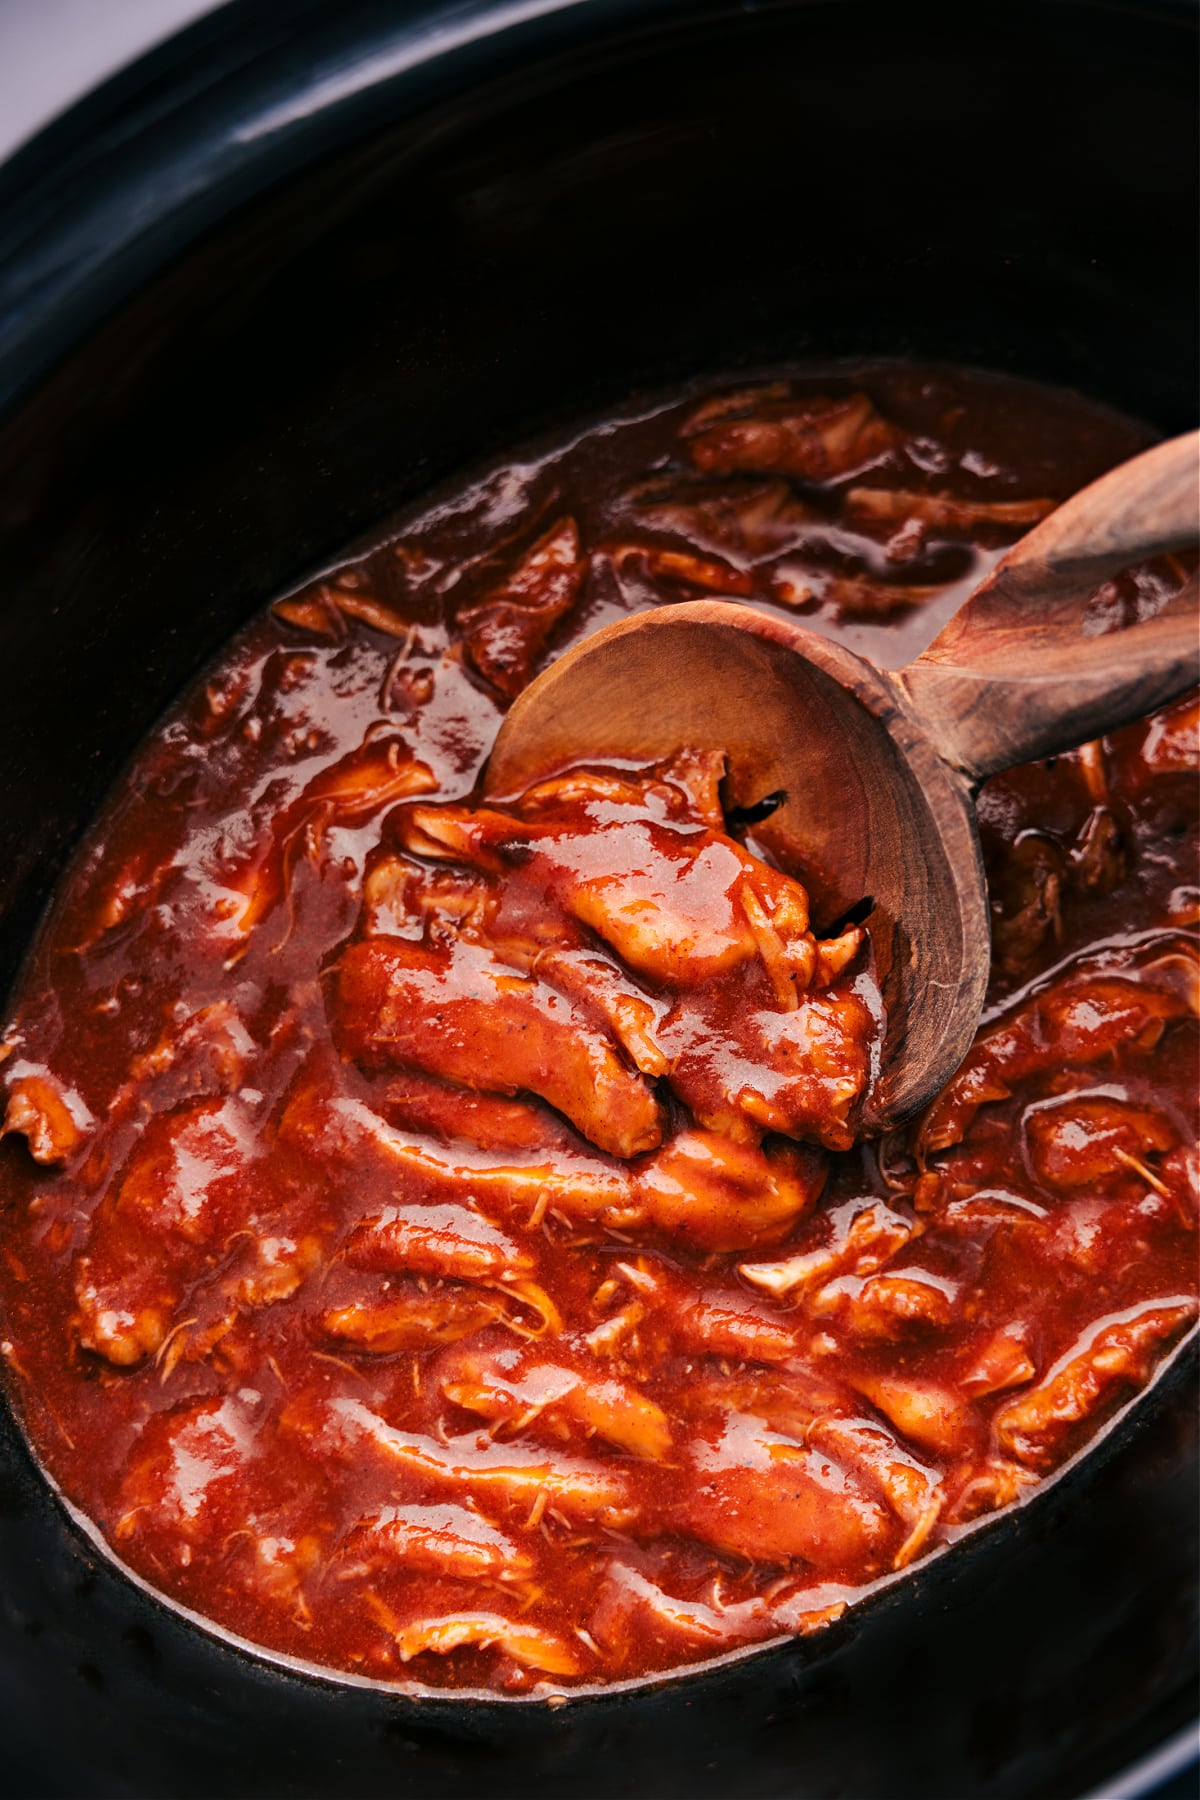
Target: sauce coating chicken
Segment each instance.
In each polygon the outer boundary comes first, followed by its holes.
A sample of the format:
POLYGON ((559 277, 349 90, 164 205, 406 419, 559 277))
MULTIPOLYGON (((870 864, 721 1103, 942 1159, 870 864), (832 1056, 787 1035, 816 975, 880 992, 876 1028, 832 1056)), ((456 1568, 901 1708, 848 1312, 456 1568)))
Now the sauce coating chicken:
MULTIPOLYGON (((622 611, 713 593, 794 614, 892 667, 922 648, 1007 544, 1145 436, 1079 401, 984 377, 891 367, 796 376, 683 399, 597 428, 436 498, 364 555, 280 601, 242 633, 151 740, 67 875, 0 1030, 0 1354, 40 1455, 121 1558, 159 1589, 253 1643, 383 1681, 540 1695, 679 1667, 835 1622, 857 1598, 1034 1490, 1146 1384, 1196 1317, 1196 701, 1077 752, 993 779, 979 801, 996 946, 988 1013, 970 1056, 923 1117, 879 1144, 855 1142, 883 1028, 871 971, 870 923, 811 918, 803 869, 776 866, 762 808, 726 812, 722 760, 681 751, 660 767, 583 767, 485 805, 478 778, 503 709, 556 651, 622 611)), ((1114 631, 1164 605, 1185 571, 1164 561, 1105 584, 1088 617, 1114 631)))

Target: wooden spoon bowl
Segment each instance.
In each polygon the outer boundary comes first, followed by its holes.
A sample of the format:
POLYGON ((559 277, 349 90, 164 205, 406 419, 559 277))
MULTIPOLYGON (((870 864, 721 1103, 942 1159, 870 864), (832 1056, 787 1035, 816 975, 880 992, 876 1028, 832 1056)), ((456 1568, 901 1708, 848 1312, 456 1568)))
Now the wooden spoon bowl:
POLYGON ((717 600, 662 607, 605 627, 548 668, 514 704, 496 741, 484 782, 490 798, 512 797, 536 780, 585 761, 659 761, 686 747, 726 754, 726 809, 772 809, 755 833, 810 889, 815 923, 825 931, 848 915, 866 917, 888 1020, 880 1067, 863 1114, 867 1131, 884 1131, 920 1110, 952 1076, 974 1039, 988 978, 990 941, 986 887, 972 800, 984 776, 1030 758, 1065 750, 1152 711, 1185 691, 1198 677, 1194 578, 1155 618, 1118 632, 1089 635, 1087 603, 1099 582, 1142 557, 1186 547, 1197 540, 1197 434, 1156 447, 1083 490, 1017 543, 914 664, 888 675, 829 639, 744 605, 717 600))

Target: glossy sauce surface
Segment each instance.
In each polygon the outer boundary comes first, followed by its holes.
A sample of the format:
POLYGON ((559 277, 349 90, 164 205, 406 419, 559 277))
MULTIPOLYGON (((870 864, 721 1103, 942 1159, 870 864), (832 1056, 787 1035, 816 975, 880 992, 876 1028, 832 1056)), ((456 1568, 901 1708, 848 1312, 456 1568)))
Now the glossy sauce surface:
MULTIPOLYGON (((892 667, 921 649, 1004 547, 1069 492, 1146 442, 1138 430, 1078 400, 979 376, 887 368, 824 372, 694 396, 598 427, 450 493, 251 625, 148 742, 70 872, 27 966, 0 1042, 3 1351, 24 1417, 44 1462, 126 1562, 157 1587, 251 1641, 365 1676, 522 1693, 637 1676, 834 1620, 856 1594, 1031 1490, 1135 1392, 1196 1315, 1196 701, 1081 751, 989 781, 979 800, 995 927, 990 1012, 970 1059, 924 1118, 881 1143, 855 1143, 855 1119, 880 1039, 867 928, 808 918, 802 871, 774 869, 749 819, 723 815, 719 767, 686 752, 658 769, 584 769, 501 807, 482 805, 475 784, 504 707, 550 656, 620 612, 712 593, 787 612, 892 667)), ((1167 561, 1105 586, 1090 608, 1094 630, 1115 630, 1161 607, 1182 577, 1167 561)))

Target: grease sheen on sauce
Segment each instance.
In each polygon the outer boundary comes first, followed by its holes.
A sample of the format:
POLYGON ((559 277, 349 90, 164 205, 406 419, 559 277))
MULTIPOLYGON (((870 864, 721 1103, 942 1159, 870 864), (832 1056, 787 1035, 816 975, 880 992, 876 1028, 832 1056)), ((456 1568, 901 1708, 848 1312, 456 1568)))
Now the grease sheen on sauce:
MULTIPOLYGON (((357 1675, 520 1693, 640 1676, 832 1621, 857 1594, 1030 1491, 1143 1385, 1195 1315, 1196 702, 1079 751, 990 780, 979 799, 995 931, 989 1012, 969 1060, 921 1121, 881 1143, 854 1144, 854 1104, 878 1020, 867 941, 824 952, 837 921, 773 928, 786 888, 748 822, 719 817, 719 770, 612 768, 481 833, 475 784, 504 707, 548 657, 621 612, 714 592, 793 615, 891 667, 919 651, 1003 549, 1047 507, 1144 444, 1145 434, 1080 400, 997 379, 890 367, 816 372, 700 393, 593 427, 448 492, 245 630, 147 743, 69 872, 22 975, 3 1037, 0 1296, 9 1378, 40 1457, 125 1562, 157 1588, 251 1641, 357 1675), (829 1035, 829 1062, 784 1104, 764 1068, 805 1005, 829 1035), (432 842, 449 820, 472 844, 432 842)), ((1098 591, 1090 626, 1116 630, 1162 605, 1182 573, 1162 562, 1098 591)))

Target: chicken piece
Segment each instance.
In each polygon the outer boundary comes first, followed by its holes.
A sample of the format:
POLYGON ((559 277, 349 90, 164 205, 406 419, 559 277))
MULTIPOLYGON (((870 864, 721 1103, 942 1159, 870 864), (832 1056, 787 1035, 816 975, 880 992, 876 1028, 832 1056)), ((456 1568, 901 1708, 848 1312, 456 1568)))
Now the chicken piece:
POLYGON ((66 1163, 80 1150, 94 1124, 93 1117, 78 1094, 66 1088, 47 1070, 19 1060, 10 1069, 7 1104, 0 1130, 0 1139, 7 1135, 24 1135, 31 1157, 41 1165, 54 1166, 66 1163))
POLYGON ((1076 769, 1088 798, 1096 805, 1106 804, 1110 797, 1110 789, 1106 750, 1103 738, 1086 742, 1075 749, 1064 753, 1062 759, 1068 765, 1076 769))
POLYGON ((862 1420, 825 1417, 815 1422, 807 1431, 806 1442, 814 1449, 827 1451, 878 1495, 908 1530, 892 1557, 892 1568, 905 1568, 927 1548, 944 1511, 946 1499, 939 1476, 906 1452, 889 1432, 862 1420))
POLYGON ((291 1297, 308 1277, 323 1265, 325 1240, 325 1232, 314 1232, 295 1239, 286 1236, 254 1235, 248 1266, 236 1272, 230 1279, 231 1293, 239 1308, 260 1307, 273 1304, 291 1297))
POLYGON ((791 1012, 747 1007, 725 1012, 717 997, 690 996, 673 1006, 657 1030, 657 1041, 670 1061, 670 1086, 703 1127, 742 1139, 767 1130, 810 1140, 830 1149, 847 1150, 854 1142, 853 1114, 866 1089, 870 1073, 869 1047, 878 1029, 865 1004, 854 993, 841 989, 806 995, 791 1012))
POLYGON ((358 619, 358 624, 371 626, 372 632, 380 632, 385 637, 412 637, 412 626, 409 621, 360 588, 360 577, 353 570, 344 574, 333 590, 333 602, 344 619, 358 619))
POLYGON ((971 1448, 977 1436, 977 1422, 969 1407, 960 1402, 949 1388, 934 1380, 859 1371, 852 1376, 853 1384, 884 1416, 904 1438, 936 1455, 960 1456, 971 1448))
POLYGON ((559 1336, 563 1323, 560 1312, 545 1289, 524 1274, 512 1273, 487 1283, 497 1291, 490 1294, 472 1289, 427 1289, 425 1281, 404 1289, 394 1289, 394 1283, 383 1282, 383 1294, 330 1310, 323 1317, 329 1336, 340 1337, 378 1355, 398 1350, 419 1350, 435 1343, 454 1343, 495 1322, 523 1337, 559 1336), (520 1309, 533 1313, 537 1323, 529 1323, 520 1309))
POLYGON ((668 1454, 672 1443, 670 1425, 661 1408, 629 1385, 613 1379, 599 1380, 564 1366, 524 1359, 519 1352, 470 1350, 442 1364, 438 1378, 442 1393, 454 1404, 521 1433, 541 1419, 553 1427, 577 1427, 634 1456, 661 1462, 668 1454))
POLYGON ((359 587, 360 575, 351 570, 334 582, 318 581, 295 595, 274 604, 271 609, 274 615, 287 623, 321 637, 337 639, 346 635, 345 618, 352 618, 389 637, 401 639, 407 636, 412 628, 408 621, 390 607, 359 587))
MULTIPOLYGON (((770 982, 778 1010, 789 1013, 798 1010, 801 1004, 800 989, 810 985, 816 972, 819 952, 830 947, 811 944, 806 933, 803 939, 786 942, 773 917, 752 885, 748 882, 743 885, 740 897, 742 909, 750 926, 762 963, 770 982)), ((862 940, 861 934, 852 934, 846 941, 847 954, 842 960, 850 960, 862 940)))
POLYGON ((151 1119, 114 1191, 110 1190, 95 1217, 91 1241, 93 1251, 103 1229, 114 1217, 165 1241, 176 1239, 196 1248, 206 1248, 229 1229, 241 1225, 239 1191, 251 1167, 252 1129, 237 1101, 205 1099, 151 1119))
MULTIPOLYGON (((742 1250, 779 1240, 815 1203, 825 1182, 825 1160, 819 1152, 802 1145, 781 1145, 767 1152, 699 1130, 681 1132, 654 1155, 636 1165, 636 1203, 641 1218, 673 1240, 704 1250, 742 1250)), ((630 1229, 638 1224, 637 1216, 629 1220, 630 1229)))
POLYGON ((751 1362, 774 1363, 787 1362, 796 1355, 798 1346, 793 1328, 735 1290, 711 1289, 698 1290, 663 1266, 641 1257, 637 1262, 617 1265, 622 1275, 643 1302, 654 1305, 650 1328, 677 1350, 751 1362))
POLYGON ((863 942, 856 927, 821 945, 809 933, 807 897, 799 884, 760 862, 722 833, 666 827, 683 802, 693 811, 691 758, 675 759, 630 793, 630 783, 578 773, 540 785, 519 803, 533 818, 522 823, 492 809, 408 807, 398 817, 399 835, 413 854, 448 856, 496 876, 504 869, 504 905, 515 913, 540 909, 552 893, 568 917, 591 929, 640 975, 672 988, 704 987, 704 996, 680 996, 667 1014, 603 961, 568 945, 529 946, 505 938, 494 918, 489 926, 491 948, 510 965, 526 967, 603 1022, 641 1071, 668 1079, 702 1125, 755 1140, 767 1128, 843 1147, 851 1141, 849 1115, 870 1075, 866 1044, 877 1028, 864 1006, 850 993, 805 995, 815 976, 828 983, 843 971, 863 942), (737 1034, 719 1057, 710 1053, 715 1032, 737 1034), (738 974, 737 1002, 731 1004, 719 982, 738 974), (741 974, 749 963, 761 969, 748 988, 741 974), (758 981, 759 1005, 747 1004, 758 981))
POLYGON ((510 701, 525 687, 556 624, 574 606, 588 570, 588 557, 582 552, 575 520, 565 516, 554 523, 519 559, 506 575, 474 604, 459 610, 458 619, 465 656, 476 671, 510 701))
POLYGON ((376 1619, 394 1639, 402 1663, 425 1653, 445 1655, 465 1646, 500 1649, 520 1665, 554 1675, 577 1676, 583 1672, 584 1663, 577 1649, 544 1629, 494 1613, 462 1613, 404 1623, 372 1593, 364 1597, 376 1619))
POLYGON ((606 553, 619 575, 631 563, 640 567, 651 580, 661 586, 690 589, 739 598, 752 598, 759 590, 760 584, 752 572, 736 568, 724 560, 637 542, 627 542, 606 546, 606 553))
POLYGON ((778 1240, 815 1203, 824 1180, 824 1158, 804 1145, 780 1145, 769 1153, 701 1132, 682 1132, 656 1153, 623 1163, 568 1152, 551 1161, 498 1163, 477 1153, 455 1158, 389 1128, 358 1099, 329 1098, 303 1084, 288 1103, 278 1129, 280 1143, 354 1169, 357 1181, 380 1179, 403 1201, 461 1203, 467 1199, 538 1225, 548 1210, 624 1232, 646 1227, 703 1250, 745 1249, 778 1240))
POLYGON ((789 401, 792 397, 792 386, 787 380, 779 379, 711 395, 690 411, 680 427, 680 435, 686 436, 728 418, 740 418, 776 403, 789 401))
POLYGON ((474 1289, 424 1289, 414 1284, 401 1287, 390 1285, 387 1292, 324 1310, 315 1323, 325 1338, 374 1355, 386 1355, 407 1350, 421 1350, 435 1344, 450 1343, 478 1331, 504 1314, 503 1298, 474 1289))
POLYGON ((525 1578, 533 1568, 533 1559, 510 1538, 466 1507, 445 1504, 386 1506, 358 1520, 343 1540, 337 1553, 338 1579, 357 1579, 418 1572, 471 1581, 513 1581, 525 1578))
POLYGON ((511 867, 519 867, 522 860, 528 861, 533 832, 509 814, 494 808, 418 804, 399 808, 390 823, 396 839, 409 856, 438 862, 455 863, 488 877, 506 872, 505 850, 511 867))
POLYGON ((734 479, 722 482, 646 483, 630 496, 639 516, 658 529, 677 533, 689 542, 742 559, 755 560, 784 554, 804 541, 808 527, 821 516, 798 498, 785 480, 734 479))
POLYGON ((468 1144, 487 1151, 516 1151, 579 1150, 582 1141, 561 1116, 537 1101, 505 1098, 458 1087, 411 1069, 388 1083, 381 1095, 373 1096, 384 1119, 399 1129, 435 1138, 447 1145, 468 1144))
POLYGON ((1081 828, 1069 853, 1069 870, 1073 886, 1082 892, 1102 896, 1109 894, 1125 879, 1128 872, 1128 861, 1117 822, 1107 806, 1096 806, 1091 812, 1081 828))
POLYGON ((360 825, 399 800, 435 790, 438 782, 428 766, 414 757, 405 739, 395 734, 368 736, 360 746, 316 775, 293 804, 282 815, 275 836, 277 842, 287 838, 302 813, 310 815, 318 809, 327 809, 327 822, 345 826, 360 825))
POLYGON ((1148 724, 1141 749, 1141 760, 1152 774, 1193 774, 1200 770, 1200 699, 1193 693, 1155 716, 1148 724))
POLYGON ((206 1100, 151 1120, 122 1174, 116 1179, 93 1217, 86 1252, 77 1259, 75 1271, 76 1314, 74 1324, 80 1344, 119 1367, 132 1367, 163 1347, 178 1306, 200 1263, 196 1253, 218 1243, 244 1223, 246 1183, 256 1179, 244 1123, 234 1102, 206 1100))
POLYGON ((758 860, 726 834, 676 823, 672 816, 684 796, 676 788, 673 808, 661 782, 649 781, 627 802, 577 800, 564 817, 547 817, 543 803, 528 820, 494 809, 414 805, 397 814, 396 832, 411 855, 457 862, 488 875, 502 874, 509 894, 531 893, 540 912, 552 896, 565 915, 595 932, 634 972, 673 988, 703 985, 760 956, 759 940, 742 897, 747 890, 776 935, 789 972, 801 989, 809 985, 815 966, 816 946, 808 927, 808 897, 798 882, 758 860))
POLYGON ((1058 983, 1016 1013, 1007 1024, 979 1038, 961 1068, 927 1112, 917 1132, 915 1148, 922 1157, 962 1141, 981 1106, 1010 1098, 1016 1083, 1038 1074, 1102 1062, 1124 1046, 1152 1050, 1169 1024, 1194 1012, 1198 1005, 1195 958, 1176 951, 1117 973, 1080 973, 1058 983))
POLYGON ((409 1273, 478 1282, 514 1280, 531 1271, 535 1263, 532 1254, 468 1206, 448 1203, 389 1207, 355 1227, 341 1250, 345 1260, 357 1268, 386 1273, 409 1273))
POLYGON ((1034 1379, 1036 1371, 1019 1325, 1008 1325, 992 1333, 972 1356, 968 1366, 957 1382, 959 1389, 973 1400, 990 1394, 1025 1385, 1034 1379))
POLYGON ((939 1519, 945 1503, 939 1475, 917 1460, 900 1445, 890 1432, 859 1419, 823 1418, 809 1428, 807 1441, 813 1448, 828 1451, 879 1495, 909 1530, 893 1559, 893 1567, 907 1566, 925 1546, 939 1519))
POLYGON ((795 1636, 810 1636, 836 1622, 846 1613, 849 1602, 845 1599, 831 1597, 839 1592, 837 1584, 824 1584, 819 1587, 807 1585, 780 1597, 771 1603, 771 1613, 776 1626, 795 1636), (815 1604, 824 1599, 825 1604, 815 1604))
POLYGON ((334 1004, 343 1045, 349 1054, 368 1063, 408 1064, 461 1085, 510 1096, 526 1089, 563 1112, 580 1131, 601 1149, 626 1159, 661 1142, 661 1118, 655 1098, 642 1078, 626 1069, 610 1045, 580 1012, 542 982, 505 973, 487 952, 462 942, 450 958, 398 939, 375 939, 351 945, 338 966, 334 1004))
POLYGON ((978 1040, 963 1065, 927 1111, 915 1134, 914 1149, 919 1159, 963 1141, 981 1106, 1011 1098, 1012 1090, 1003 1075, 1012 1044, 1008 1033, 978 1040))
MULTIPOLYGON (((647 799, 648 790, 644 779, 604 769, 582 767, 540 780, 521 794, 518 805, 521 818, 535 822, 545 814, 596 804, 619 808, 641 806, 647 799)), ((479 817, 498 823, 501 815, 489 815, 485 808, 479 817)))
POLYGON ((387 637, 402 640, 409 638, 412 631, 411 623, 392 608, 365 592, 350 590, 343 587, 336 589, 335 603, 344 617, 352 618, 387 637))
POLYGON ((741 1264, 738 1274, 778 1300, 797 1293, 809 1293, 841 1274, 866 1276, 883 1267, 893 1256, 924 1229, 919 1221, 903 1217, 879 1201, 867 1203, 860 1200, 847 1203, 832 1214, 834 1234, 830 1244, 818 1250, 801 1253, 778 1262, 741 1264))
POLYGON ((128 921, 146 913, 155 902, 174 861, 174 850, 149 839, 137 843, 112 867, 112 852, 107 845, 96 865, 93 881, 94 892, 89 898, 87 922, 75 947, 82 953, 87 952, 103 937, 128 921))
POLYGON ((835 1377, 795 1367, 789 1370, 761 1369, 699 1373, 688 1385, 686 1397, 688 1412, 702 1419, 713 1413, 752 1415, 786 1436, 802 1441, 816 1422, 826 1416, 855 1415, 861 1406, 855 1393, 835 1377))
MULTIPOLYGON (((1027 1228, 1026 1242, 1050 1263, 1059 1265, 1064 1276, 1077 1270, 1092 1281, 1102 1281, 1111 1268, 1115 1239, 1136 1233, 1138 1224, 1145 1214, 1138 1214, 1130 1203, 1141 1199, 1139 1173, 1133 1170, 1114 1196, 1095 1195, 1087 1188, 1059 1200, 1052 1213, 1047 1210, 1047 1226, 1041 1230, 1027 1228)), ((1135 1238, 1129 1253, 1138 1259, 1144 1253, 1145 1243, 1135 1238)), ((1151 1199, 1158 1203, 1158 1195, 1151 1191, 1151 1199)))
POLYGON ((777 938, 790 981, 806 987, 814 968, 815 946, 807 927, 807 898, 796 884, 756 863, 741 847, 715 833, 676 850, 644 827, 626 827, 620 834, 621 869, 575 881, 565 899, 573 916, 594 932, 634 971, 672 988, 694 988, 713 981, 761 954, 757 923, 765 914, 777 938), (752 913, 742 897, 750 892, 752 913))
POLYGON ((1200 1001, 1196 989, 1200 968, 1194 956, 1180 954, 1143 965, 1139 979, 1099 975, 1054 987, 1036 1003, 1050 1066, 1100 1062, 1125 1045, 1151 1050, 1170 1023, 1200 1010, 1200 1001))
POLYGON ((659 767, 662 782, 684 798, 683 815, 717 832, 725 832, 725 820, 720 788, 728 770, 728 757, 724 751, 685 746, 659 767))
POLYGON ((638 1509, 624 1477, 614 1469, 599 1464, 555 1458, 553 1462, 511 1445, 478 1450, 473 1435, 469 1447, 461 1440, 441 1444, 437 1440, 398 1431, 356 1399, 334 1400, 327 1409, 343 1454, 355 1456, 367 1451, 383 1464, 405 1471, 417 1484, 435 1489, 451 1488, 527 1514, 539 1501, 576 1520, 624 1530, 637 1517, 638 1509))
POLYGON ((718 417, 712 407, 701 408, 683 425, 682 432, 692 464, 703 473, 718 475, 744 472, 793 476, 820 484, 880 463, 903 444, 903 434, 877 412, 869 398, 860 392, 839 398, 786 396, 755 401, 747 396, 751 410, 739 418, 731 409, 718 417))
POLYGON ((261 1466, 261 1444, 254 1406, 236 1395, 191 1401, 149 1418, 129 1460, 120 1490, 118 1518, 113 1533, 118 1545, 148 1537, 162 1540, 174 1562, 188 1564, 191 1546, 216 1545, 244 1524, 255 1469, 261 1466))
POLYGON ((850 1291, 845 1291, 845 1280, 816 1294, 810 1309, 815 1318, 833 1312, 843 1315, 845 1328, 853 1338, 865 1342, 898 1340, 921 1333, 947 1331, 955 1321, 956 1284, 937 1282, 924 1271, 875 1276, 860 1285, 852 1282, 850 1291))
MULTIPOLYGON (((423 928, 424 920, 418 914, 418 899, 427 885, 423 872, 406 857, 377 852, 371 854, 364 871, 362 886, 363 903, 359 921, 361 933, 366 937, 413 935, 415 928, 423 928)), ((462 910, 452 905, 451 917, 456 922, 477 903, 477 898, 486 899, 486 884, 456 873, 450 878, 454 887, 462 890, 462 910)))
POLYGON ((626 978, 605 959, 582 950, 550 947, 534 951, 531 963, 532 972, 606 1029, 640 1073, 653 1080, 667 1075, 669 1064, 655 1037, 663 1006, 632 990, 626 978))
POLYGON ((771 1635, 777 1628, 768 1604, 758 1598, 719 1607, 673 1596, 628 1563, 613 1558, 608 1564, 603 1588, 588 1627, 590 1634, 622 1663, 644 1656, 647 1644, 681 1653, 703 1648, 714 1654, 736 1644, 754 1642, 771 1635))
POLYGON ((1003 971, 1010 973, 1022 972, 1041 951, 1048 937, 1060 942, 1062 934, 1061 901, 1067 866, 1062 850, 1054 840, 1038 832, 1029 830, 1021 835, 1006 854, 991 882, 992 926, 993 950, 1003 971))
POLYGON ((906 1450, 886 1428, 857 1416, 859 1403, 853 1394, 836 1383, 793 1371, 746 1374, 695 1383, 688 1400, 700 1414, 715 1407, 726 1413, 745 1413, 761 1420, 774 1431, 828 1453, 865 1482, 910 1530, 921 1524, 941 1505, 940 1476, 906 1450))
POLYGON ((583 1142, 562 1117, 543 1104, 532 1100, 509 1100, 496 1095, 456 1087, 411 1069, 388 1082, 382 1094, 374 1097, 385 1120, 398 1128, 436 1138, 447 1144, 466 1143, 488 1151, 544 1152, 553 1150, 579 1153, 583 1142))
POLYGON ((318 774, 275 819, 264 849, 237 872, 223 877, 223 886, 244 898, 236 923, 237 934, 244 940, 288 892, 294 868, 303 855, 319 861, 325 833, 333 826, 359 825, 394 802, 436 789, 437 781, 427 764, 415 759, 402 737, 367 737, 360 747, 318 774))
POLYGON ((108 1108, 108 1119, 135 1106, 144 1108, 151 1099, 155 1113, 192 1099, 233 1095, 246 1083, 246 1077, 257 1046, 231 1002, 223 1000, 201 1007, 183 1020, 173 1019, 152 1047, 130 1061, 127 1077, 108 1108))
POLYGON ((701 824, 721 833, 726 829, 719 789, 728 765, 725 752, 686 746, 648 772, 627 772, 603 768, 577 767, 535 783, 522 794, 517 805, 522 820, 535 822, 549 814, 569 813, 580 807, 629 808, 660 820, 701 824))
POLYGON ((584 1341, 590 1352, 597 1357, 614 1358, 628 1358, 636 1355, 639 1345, 637 1330, 647 1315, 647 1308, 639 1301, 633 1301, 586 1334, 584 1341))
POLYGON ((1108 1401, 1115 1389, 1144 1385, 1149 1378, 1160 1350, 1196 1317, 1196 1302, 1190 1298, 1158 1301, 1140 1307, 1115 1320, 1097 1323, 1033 1388, 1001 1409, 992 1423, 999 1450, 1026 1466, 1045 1471, 1062 1458, 1075 1426, 1108 1401))
POLYGON ((276 602, 271 607, 272 614, 286 624, 315 636, 333 640, 344 638, 347 634, 347 627, 334 598, 335 590, 327 583, 318 583, 300 593, 276 602))
POLYGON ((1179 1136, 1162 1112, 1135 1106, 1102 1090, 1064 1095, 1029 1108, 1024 1119, 1030 1166, 1043 1187, 1055 1192, 1071 1192, 1085 1188, 1094 1192, 1128 1180, 1130 1173, 1144 1173, 1145 1157, 1174 1149, 1179 1136))
POLYGON ((487 880, 459 869, 423 867, 404 856, 386 854, 373 856, 363 880, 363 906, 360 923, 363 936, 408 937, 434 944, 447 944, 478 921, 485 921, 493 903, 492 890, 487 880))
POLYGON ((235 1536, 233 1548, 237 1561, 237 1577, 242 1588, 258 1598, 288 1611, 296 1624, 306 1630, 312 1627, 312 1613, 304 1588, 306 1580, 323 1566, 324 1539, 316 1533, 304 1533, 296 1538, 281 1536, 235 1536))
POLYGON ((959 1526, 985 1514, 1005 1507, 1021 1497, 1038 1479, 1033 1473, 1019 1464, 995 1458, 989 1458, 979 1462, 969 1461, 955 1470, 948 1482, 950 1497, 944 1515, 947 1526, 959 1526))
POLYGON ((716 1443, 694 1442, 687 1481, 676 1502, 675 1526, 726 1553, 743 1556, 757 1563, 788 1565, 799 1559, 824 1575, 847 1569, 880 1569, 890 1564, 889 1548, 897 1534, 886 1511, 832 1458, 772 1432, 755 1419, 732 1414, 716 1443))
POLYGON ((894 488, 852 487, 844 497, 845 514, 854 525, 893 529, 916 523, 924 533, 948 537, 974 537, 983 527, 1019 533, 1043 520, 1059 503, 1051 497, 1001 501, 972 501, 946 493, 925 493, 894 488))
POLYGON ((668 1073, 668 1063, 657 1043, 655 1033, 666 1004, 636 989, 620 966, 593 947, 582 944, 577 926, 563 921, 562 942, 554 941, 554 925, 539 920, 536 936, 516 937, 504 933, 500 922, 493 917, 485 921, 474 919, 459 927, 459 934, 483 945, 507 970, 540 982, 553 989, 619 1046, 633 1066, 652 1080, 668 1073))
POLYGON ((325 1233, 319 1232, 293 1237, 264 1234, 248 1228, 228 1239, 225 1247, 241 1238, 231 1271, 198 1283, 187 1297, 188 1318, 176 1324, 159 1347, 157 1359, 164 1382, 181 1361, 193 1362, 202 1359, 227 1336, 244 1313, 290 1299, 324 1261, 325 1233))
POLYGON ((537 1224, 551 1207, 577 1219, 645 1215, 636 1205, 631 1167, 569 1152, 553 1162, 497 1162, 477 1153, 440 1153, 430 1145, 391 1129, 361 1101, 343 1096, 331 1100, 317 1088, 302 1084, 289 1102, 279 1125, 279 1141, 302 1153, 311 1152, 381 1184, 405 1202, 448 1202, 461 1204, 468 1200, 511 1214, 523 1212, 537 1224))

